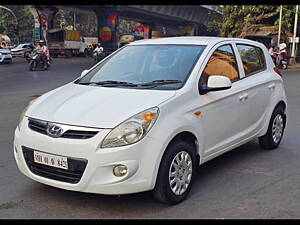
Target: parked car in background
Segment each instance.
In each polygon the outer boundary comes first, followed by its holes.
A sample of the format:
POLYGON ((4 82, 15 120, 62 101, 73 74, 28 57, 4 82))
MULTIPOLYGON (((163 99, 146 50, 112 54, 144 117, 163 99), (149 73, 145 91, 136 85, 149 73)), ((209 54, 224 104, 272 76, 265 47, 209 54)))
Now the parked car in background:
POLYGON ((177 204, 187 197, 193 183, 198 166, 257 137, 260 145, 264 149, 275 149, 279 146, 285 130, 287 101, 282 78, 279 70, 275 66, 267 49, 263 44, 245 39, 209 37, 176 37, 135 41, 116 51, 88 70, 83 71, 80 77, 73 81, 47 93, 32 101, 24 111, 15 132, 13 152, 18 167, 23 174, 36 181, 49 185, 69 190, 114 195, 127 194, 152 190, 155 198, 164 203, 177 204))
POLYGON ((11 49, 15 48, 17 45, 16 44, 12 42, 8 42, 7 45, 8 48, 11 49))
POLYGON ((13 57, 19 56, 24 57, 25 53, 28 49, 28 47, 29 47, 31 43, 22 43, 24 44, 20 44, 15 48, 11 49, 11 52, 13 57))
POLYGON ((0 48, 0 63, 12 63, 12 58, 11 51, 8 49, 6 49, 0 48))

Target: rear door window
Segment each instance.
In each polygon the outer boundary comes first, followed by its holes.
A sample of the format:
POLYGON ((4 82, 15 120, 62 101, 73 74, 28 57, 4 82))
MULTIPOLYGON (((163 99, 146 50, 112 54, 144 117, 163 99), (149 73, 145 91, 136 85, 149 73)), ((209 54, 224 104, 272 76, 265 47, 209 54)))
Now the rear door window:
POLYGON ((254 46, 241 44, 238 44, 236 45, 242 60, 243 66, 245 72, 245 76, 249 76, 258 72, 265 70, 266 66, 265 59, 263 51, 259 48, 254 46))

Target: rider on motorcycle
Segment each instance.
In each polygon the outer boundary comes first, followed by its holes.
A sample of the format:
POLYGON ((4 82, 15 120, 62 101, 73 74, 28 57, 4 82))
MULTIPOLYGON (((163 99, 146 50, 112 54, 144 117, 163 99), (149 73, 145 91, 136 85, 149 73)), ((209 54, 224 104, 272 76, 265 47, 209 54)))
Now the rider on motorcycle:
POLYGON ((93 55, 93 56, 96 61, 100 61, 104 56, 104 50, 102 46, 101 47, 101 43, 98 43, 96 47, 93 52, 94 52, 93 55))
POLYGON ((103 52, 103 46, 102 48, 101 43, 98 43, 95 49, 94 48, 94 52, 99 52, 97 51, 103 52))
POLYGON ((49 51, 46 44, 42 39, 39 43, 40 44, 36 46, 36 48, 37 52, 41 54, 41 60, 43 61, 44 67, 45 68, 47 68, 47 64, 49 60, 49 51))

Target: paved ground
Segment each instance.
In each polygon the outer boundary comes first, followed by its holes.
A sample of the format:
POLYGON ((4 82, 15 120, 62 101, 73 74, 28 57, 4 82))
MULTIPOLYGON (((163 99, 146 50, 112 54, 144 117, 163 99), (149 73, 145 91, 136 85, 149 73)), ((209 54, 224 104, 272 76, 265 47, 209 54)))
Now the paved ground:
POLYGON ((13 134, 21 112, 34 95, 39 95, 74 79, 79 75, 81 71, 90 67, 93 63, 92 58, 74 58, 72 59, 54 59, 52 68, 48 71, 30 72, 27 63, 22 59, 16 59, 12 65, 0 65, 0 218, 300 218, 300 140, 299 136, 300 132, 300 70, 285 71, 283 72, 288 98, 288 121, 287 128, 280 147, 274 151, 261 150, 256 139, 201 166, 188 200, 176 206, 169 206, 158 203, 153 199, 150 192, 121 196, 109 196, 81 193, 63 190, 47 186, 31 180, 21 174, 18 170, 13 157, 13 134))

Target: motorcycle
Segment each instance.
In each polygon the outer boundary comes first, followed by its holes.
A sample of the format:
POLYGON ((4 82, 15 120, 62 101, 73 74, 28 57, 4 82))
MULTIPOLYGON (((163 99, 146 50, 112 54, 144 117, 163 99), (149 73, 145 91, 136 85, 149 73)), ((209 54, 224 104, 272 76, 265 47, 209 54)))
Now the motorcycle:
POLYGON ((103 48, 98 49, 96 48, 93 52, 93 57, 96 62, 98 62, 102 60, 105 56, 105 54, 103 48))
POLYGON ((285 56, 285 54, 280 53, 279 56, 279 68, 283 69, 287 69, 288 67, 288 62, 285 56))
POLYGON ((30 62, 31 57, 30 56, 33 50, 34 49, 29 49, 25 51, 24 56, 24 58, 28 61, 26 62, 30 62))
POLYGON ((35 50, 33 50, 30 55, 29 68, 30 71, 33 71, 39 68, 39 69, 43 69, 46 70, 50 67, 51 63, 51 58, 48 60, 47 61, 46 65, 44 65, 44 62, 43 62, 41 54, 39 53, 35 50))
POLYGON ((283 69, 284 69, 284 70, 288 68, 288 62, 286 56, 287 55, 283 52, 279 52, 275 53, 276 55, 276 64, 278 68, 283 69))

